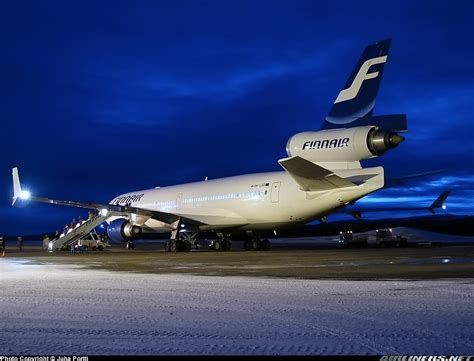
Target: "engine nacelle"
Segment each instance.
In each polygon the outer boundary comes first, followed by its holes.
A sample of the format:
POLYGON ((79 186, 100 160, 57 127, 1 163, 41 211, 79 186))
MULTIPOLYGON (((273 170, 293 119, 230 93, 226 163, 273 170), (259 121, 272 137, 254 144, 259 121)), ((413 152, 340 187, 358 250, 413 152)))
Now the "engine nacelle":
POLYGON ((110 239, 116 242, 121 242, 130 241, 136 239, 141 235, 142 231, 141 227, 136 225, 131 224, 127 219, 122 218, 114 220, 110 223, 107 229, 107 233, 110 239))
POLYGON ((405 139, 403 137, 394 132, 385 131, 374 127, 358 127, 342 129, 334 129, 315 132, 307 132, 299 133, 293 136, 288 140, 286 149, 288 156, 299 156, 313 162, 352 162, 371 158, 382 155, 387 150, 395 147, 405 139))

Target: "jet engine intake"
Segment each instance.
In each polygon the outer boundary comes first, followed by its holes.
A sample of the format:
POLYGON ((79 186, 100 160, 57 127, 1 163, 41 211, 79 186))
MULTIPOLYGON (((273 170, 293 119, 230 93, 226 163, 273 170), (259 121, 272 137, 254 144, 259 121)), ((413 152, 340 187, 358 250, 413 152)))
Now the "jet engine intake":
POLYGON ((124 242, 134 240, 140 237, 142 232, 142 228, 140 226, 134 225, 128 220, 124 218, 120 218, 115 220, 110 223, 107 229, 107 233, 110 239, 116 242, 124 242))

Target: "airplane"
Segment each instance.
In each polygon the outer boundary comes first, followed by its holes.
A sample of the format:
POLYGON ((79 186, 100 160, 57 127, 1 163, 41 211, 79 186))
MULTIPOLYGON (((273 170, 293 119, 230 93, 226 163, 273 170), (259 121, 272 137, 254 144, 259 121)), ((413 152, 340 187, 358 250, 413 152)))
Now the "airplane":
POLYGON ((213 243, 216 250, 229 250, 231 236, 238 232, 245 232, 247 236, 244 246, 246 250, 268 250, 271 246, 269 239, 261 239, 260 232, 305 224, 311 221, 323 218, 384 187, 384 167, 362 168, 360 161, 381 156, 387 151, 396 147, 406 139, 399 134, 408 131, 406 114, 386 115, 372 115, 391 41, 387 39, 367 46, 323 122, 320 130, 299 133, 290 137, 286 145, 287 157, 278 161, 284 171, 249 174, 131 192, 117 196, 108 203, 67 201, 33 196, 27 191, 22 190, 17 167, 12 170, 14 188, 13 205, 32 201, 97 210, 107 223, 107 234, 114 242, 127 242, 127 247, 134 248, 134 241, 144 233, 155 233, 166 232, 171 234, 165 246, 167 252, 189 251, 199 232, 212 231, 221 238, 213 243))

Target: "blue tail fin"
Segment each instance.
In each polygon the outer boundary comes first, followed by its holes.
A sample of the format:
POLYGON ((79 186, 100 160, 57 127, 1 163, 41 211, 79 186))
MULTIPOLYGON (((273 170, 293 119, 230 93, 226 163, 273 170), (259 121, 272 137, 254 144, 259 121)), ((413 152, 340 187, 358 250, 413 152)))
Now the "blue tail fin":
MULTIPOLYGON (((321 129, 344 128, 365 125, 381 125, 371 123, 389 120, 384 117, 386 116, 374 117, 372 115, 383 72, 384 66, 387 61, 388 51, 392 40, 388 39, 368 46, 365 49, 356 66, 352 72, 345 85, 338 95, 332 107, 323 124, 321 129)), ((392 125, 396 128, 406 128, 406 120, 403 114, 396 119, 405 119, 405 124, 396 122, 397 123, 392 125)))

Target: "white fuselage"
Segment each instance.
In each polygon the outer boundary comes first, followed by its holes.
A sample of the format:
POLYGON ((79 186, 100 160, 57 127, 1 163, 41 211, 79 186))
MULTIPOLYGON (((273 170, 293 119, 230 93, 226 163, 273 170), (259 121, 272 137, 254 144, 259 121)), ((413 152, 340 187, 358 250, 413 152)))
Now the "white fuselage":
MULTIPOLYGON (((287 172, 278 172, 258 173, 145 190, 123 194, 113 199, 109 204, 129 205, 139 208, 176 214, 201 222, 200 230, 238 229, 249 230, 276 229, 296 223, 305 223, 324 216, 332 211, 381 188, 384 184, 384 173, 382 167, 334 171, 341 177, 362 177, 371 178, 362 185, 325 191, 311 192, 302 191, 299 186, 287 172)), ((155 232, 171 231, 169 226, 150 217, 133 217, 132 222, 143 227, 144 231, 155 232)))

